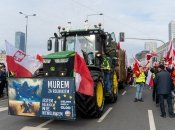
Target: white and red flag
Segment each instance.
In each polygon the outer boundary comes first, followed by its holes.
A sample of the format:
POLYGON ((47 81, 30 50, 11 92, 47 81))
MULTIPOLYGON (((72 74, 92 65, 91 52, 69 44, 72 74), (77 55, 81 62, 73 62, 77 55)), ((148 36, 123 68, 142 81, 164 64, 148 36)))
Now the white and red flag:
POLYGON ((173 62, 175 53, 174 55, 174 53, 173 40, 171 40, 169 44, 169 49, 166 56, 166 63, 167 61, 170 66, 173 62))
POLYGON ((45 61, 44 60, 43 57, 39 54, 38 54, 35 56, 37 57, 35 58, 41 62, 45 61))
POLYGON ((6 48, 6 59, 8 71, 13 72, 11 73, 15 73, 15 77, 32 77, 32 76, 38 68, 39 69, 42 65, 43 64, 34 58, 30 56, 26 55, 26 53, 16 48, 12 45, 6 41, 5 40, 6 48))
POLYGON ((151 59, 153 57, 158 56, 156 52, 150 51, 150 53, 146 54, 146 59, 147 61, 151 59))
POLYGON ((148 71, 148 75, 146 79, 146 84, 151 87, 155 86, 154 85, 154 81, 153 76, 150 70, 148 71))
POLYGON ((82 53, 80 44, 78 39, 76 35, 75 51, 75 56, 74 63, 75 61, 74 69, 75 77, 76 87, 76 91, 80 92, 81 93, 86 95, 93 96, 94 92, 94 82, 92 78, 91 74, 87 66, 82 53))
POLYGON ((140 64, 138 60, 135 58, 134 59, 133 69, 133 73, 134 73, 136 77, 139 77, 140 73, 141 73, 139 68, 140 64))

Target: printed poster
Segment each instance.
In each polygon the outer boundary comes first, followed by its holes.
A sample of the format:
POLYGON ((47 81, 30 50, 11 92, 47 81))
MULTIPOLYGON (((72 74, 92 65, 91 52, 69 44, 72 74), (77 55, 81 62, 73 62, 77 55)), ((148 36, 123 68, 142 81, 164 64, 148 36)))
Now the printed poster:
POLYGON ((9 114, 12 115, 27 116, 31 116, 44 117, 53 119, 69 120, 74 119, 76 118, 75 105, 75 83, 74 78, 9 78, 8 92, 9 94, 9 114))

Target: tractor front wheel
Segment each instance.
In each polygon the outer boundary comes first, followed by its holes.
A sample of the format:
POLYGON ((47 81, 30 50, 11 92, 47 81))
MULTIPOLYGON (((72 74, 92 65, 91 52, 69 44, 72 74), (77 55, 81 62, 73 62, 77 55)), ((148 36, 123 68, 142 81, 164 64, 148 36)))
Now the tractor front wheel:
POLYGON ((103 112, 104 104, 104 88, 103 81, 100 75, 98 74, 100 73, 92 72, 91 71, 94 81, 94 94, 93 96, 89 96, 82 94, 81 94, 77 92, 76 95, 76 106, 78 111, 77 111, 81 117, 86 118, 97 118, 101 116, 103 112))

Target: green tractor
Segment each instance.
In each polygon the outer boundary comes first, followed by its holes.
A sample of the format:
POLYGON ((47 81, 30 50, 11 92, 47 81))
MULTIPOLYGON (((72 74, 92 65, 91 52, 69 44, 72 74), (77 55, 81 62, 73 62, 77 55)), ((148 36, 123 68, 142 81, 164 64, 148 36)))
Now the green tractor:
POLYGON ((35 75, 41 77, 74 77, 74 69, 75 43, 77 38, 80 44, 81 44, 81 48, 84 58, 92 77, 94 81, 94 96, 89 96, 76 92, 75 99, 77 112, 81 117, 88 118, 97 118, 101 116, 103 112, 104 106, 105 101, 109 101, 110 103, 114 103, 117 101, 118 91, 118 82, 116 70, 117 64, 117 60, 116 48, 113 46, 116 46, 115 38, 114 34, 110 34, 105 31, 99 27, 95 29, 81 30, 72 30, 66 31, 64 30, 60 32, 60 27, 58 36, 55 32, 53 37, 48 40, 48 51, 52 51, 52 42, 55 41, 54 52, 43 57, 44 59, 43 68, 35 75), (107 65, 107 69, 105 65, 107 65))

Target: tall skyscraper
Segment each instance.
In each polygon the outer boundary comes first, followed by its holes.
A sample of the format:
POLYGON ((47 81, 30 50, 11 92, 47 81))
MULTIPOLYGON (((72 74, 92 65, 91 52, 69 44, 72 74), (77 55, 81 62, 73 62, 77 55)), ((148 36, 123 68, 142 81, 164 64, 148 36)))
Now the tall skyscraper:
POLYGON ((25 33, 21 32, 16 32, 15 35, 15 47, 25 52, 26 52, 26 48, 25 39, 25 33))
POLYGON ((171 40, 175 38, 175 20, 172 20, 169 24, 169 40, 171 40))
POLYGON ((155 53, 157 46, 157 42, 145 42, 145 49, 144 47, 145 50, 154 51, 155 53))

